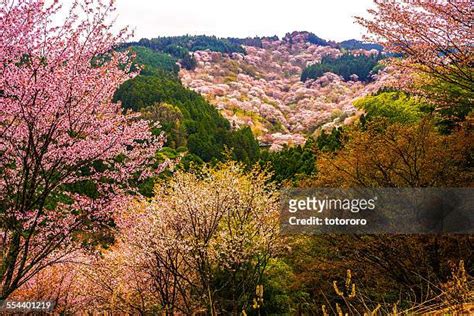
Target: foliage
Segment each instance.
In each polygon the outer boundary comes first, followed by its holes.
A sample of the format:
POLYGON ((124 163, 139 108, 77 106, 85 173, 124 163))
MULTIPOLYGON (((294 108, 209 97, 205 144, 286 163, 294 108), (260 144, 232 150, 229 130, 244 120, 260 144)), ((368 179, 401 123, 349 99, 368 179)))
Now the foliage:
POLYGON ((273 173, 273 179, 279 183, 289 180, 292 181, 296 181, 311 176, 315 174, 315 164, 316 158, 314 152, 314 141, 310 139, 303 146, 287 147, 280 151, 274 152, 263 151, 260 160, 260 164, 264 166, 267 165, 273 173))
POLYGON ((251 130, 250 127, 245 127, 236 131, 230 135, 229 140, 229 147, 233 148, 232 153, 232 158, 237 161, 240 161, 244 163, 248 166, 251 166, 257 162, 260 156, 260 148, 258 142, 256 142, 251 130))
POLYGON ((291 288, 295 281, 295 275, 291 266, 286 263, 281 257, 277 259, 273 259, 268 262, 268 266, 266 272, 263 276, 262 285, 264 290, 263 297, 263 304, 259 311, 265 315, 283 315, 291 312, 294 304, 295 298, 297 296, 291 288))
POLYGON ((382 117, 388 119, 390 123, 413 123, 417 122, 428 113, 433 110, 433 107, 424 103, 419 98, 410 96, 402 92, 396 91, 392 92, 384 92, 371 96, 367 96, 357 100, 354 104, 358 109, 364 110, 366 120, 370 120, 382 117))
POLYGON ((413 77, 416 78, 414 86, 408 89, 412 94, 420 96, 430 102, 433 106, 438 120, 437 124, 443 132, 448 133, 452 132, 459 125, 467 119, 473 112, 473 95, 459 85, 444 81, 425 74, 412 74, 413 77))
POLYGON ((318 149, 322 152, 334 152, 341 148, 342 144, 343 133, 343 129, 340 127, 336 127, 332 129, 330 133, 328 133, 324 131, 320 134, 316 140, 316 142, 318 149))
MULTIPOLYGON (((141 75, 124 83, 115 94, 115 99, 121 101, 124 109, 142 110, 146 112, 149 107, 158 104, 158 107, 163 107, 162 103, 170 104, 180 112, 182 123, 188 135, 198 133, 203 134, 212 135, 214 143, 218 143, 215 137, 229 129, 229 123, 219 114, 215 108, 210 105, 198 94, 183 87, 177 78, 160 70, 156 70, 154 75, 141 75)), ((165 119, 165 117, 160 118, 165 119)))
POLYGON ((231 41, 227 39, 223 39, 212 36, 207 36, 203 35, 195 36, 185 35, 187 36, 165 37, 160 37, 149 39, 144 38, 137 42, 128 43, 124 46, 141 46, 160 52, 166 53, 180 60, 181 64, 187 69, 192 69, 196 66, 195 61, 190 54, 190 52, 201 50, 209 50, 229 54, 235 52, 245 54, 245 50, 239 44, 235 44, 235 41, 231 41))
POLYGON ((472 26, 473 15, 472 4, 468 1, 404 1, 399 0, 391 2, 376 1, 376 9, 369 10, 370 18, 357 18, 357 21, 368 29, 371 40, 383 44, 388 51, 402 54, 404 58, 391 59, 390 64, 400 70, 404 77, 396 83, 409 90, 429 98, 442 109, 447 107, 455 113, 462 114, 461 118, 472 109, 472 101, 474 97, 474 80, 472 67, 474 54, 472 26), (462 110, 456 110, 460 106, 462 110))
POLYGON ((365 82, 370 81, 375 68, 378 64, 378 62, 381 58, 381 55, 371 56, 360 55, 356 56, 349 54, 345 54, 337 58, 325 56, 321 61, 321 63, 314 64, 309 66, 304 69, 300 79, 304 82, 309 79, 316 79, 322 76, 327 72, 331 72, 341 76, 346 80, 350 80, 352 75, 357 75, 358 79, 365 82))
POLYGON ((171 73, 177 76, 179 71, 179 67, 177 64, 177 59, 172 57, 168 54, 156 52, 148 48, 144 47, 137 46, 133 46, 129 49, 135 56, 134 63, 145 66, 145 69, 142 70, 142 74, 147 72, 151 72, 155 69, 160 69, 168 73, 171 73))
POLYGON ((261 37, 256 37, 252 38, 250 37, 249 37, 241 39, 242 38, 227 38, 227 39, 231 44, 238 45, 252 46, 255 47, 262 48, 263 46, 261 37))
POLYGON ((318 152, 334 152, 341 148, 344 134, 341 127, 335 127, 329 133, 322 131, 316 139, 309 137, 303 146, 286 147, 279 151, 274 152, 266 151, 261 151, 259 164, 262 166, 268 166, 273 175, 272 179, 278 183, 286 183, 301 184, 311 180, 317 173, 316 164, 318 152))
POLYGON ((320 46, 328 46, 329 44, 327 41, 317 36, 313 33, 308 33, 308 35, 307 39, 309 43, 320 46))
POLYGON ((175 149, 181 147, 186 146, 186 130, 182 123, 184 121, 184 117, 180 109, 173 105, 166 103, 155 103, 155 104, 141 109, 142 117, 150 121, 159 122, 160 126, 155 128, 154 133, 157 134, 164 130, 166 137, 166 144, 170 147, 175 149))
POLYGON ((334 154, 323 154, 318 161, 319 179, 315 185, 331 187, 350 187, 354 186, 375 187, 417 187, 460 186, 470 185, 473 180, 470 166, 473 153, 473 135, 468 129, 460 130, 450 135, 440 135, 436 130, 433 123, 428 117, 412 124, 390 123, 384 118, 367 123, 366 130, 353 129, 349 135, 341 150, 334 154))

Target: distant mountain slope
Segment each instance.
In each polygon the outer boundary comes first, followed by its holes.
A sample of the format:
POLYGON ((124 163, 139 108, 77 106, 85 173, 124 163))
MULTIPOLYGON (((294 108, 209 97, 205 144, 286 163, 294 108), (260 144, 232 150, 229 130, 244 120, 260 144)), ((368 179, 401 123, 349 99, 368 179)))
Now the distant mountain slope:
POLYGON ((310 79, 317 79, 323 76, 326 72, 331 72, 341 76, 346 80, 356 79, 364 82, 368 82, 372 80, 374 74, 380 69, 378 61, 382 58, 381 54, 355 55, 346 53, 336 58, 328 56, 323 57, 320 63, 312 64, 304 69, 301 76, 301 80, 305 82, 310 79))
POLYGON ((382 51, 383 50, 383 46, 376 44, 364 42, 355 39, 351 39, 349 40, 343 41, 339 43, 339 47, 349 50, 356 50, 361 49, 366 50, 370 50, 374 49, 378 51, 382 51))
MULTIPOLYGON (((293 145, 304 144, 307 137, 319 128, 329 129, 333 126, 349 122, 356 111, 352 104, 355 99, 377 89, 377 82, 367 84, 361 81, 371 80, 372 63, 366 67, 361 61, 369 60, 377 53, 376 46, 355 40, 346 41, 338 44, 321 38, 310 32, 291 32, 280 39, 276 36, 247 38, 218 38, 214 36, 194 36, 160 37, 142 40, 124 45, 134 50, 139 64, 145 65, 141 76, 125 84, 117 93, 124 106, 139 110, 157 103, 170 103, 179 108, 185 120, 204 121, 200 114, 209 115, 209 133, 214 134, 219 129, 229 130, 249 126, 262 143, 270 145, 272 150, 278 150, 285 144, 293 145), (231 124, 226 128, 208 108, 211 103, 231 124), (337 60, 337 67, 320 67, 321 60, 337 60), (182 86, 181 82, 196 92, 192 93, 182 86), (304 77, 305 82, 300 81, 302 74, 310 74, 304 77), (315 68, 315 77, 310 72, 315 68), (190 118, 188 113, 195 113, 190 118)), ((225 142, 222 137, 203 137, 212 143, 223 147, 225 142)), ((195 125, 188 122, 184 125, 188 136, 194 133, 195 125)), ((204 123, 196 123, 200 130, 204 129, 204 123)), ((205 161, 210 156, 201 154, 205 161)))
POLYGON ((136 62, 143 67, 140 75, 126 82, 116 91, 115 100, 121 101, 124 108, 142 112, 146 118, 160 122, 161 126, 160 130, 165 131, 167 138, 167 146, 175 149, 184 148, 192 155, 191 160, 198 160, 209 161, 223 158, 226 146, 236 159, 249 164, 257 161, 259 148, 257 142, 248 128, 233 131, 228 121, 210 104, 199 94, 183 86, 177 74, 176 58, 166 54, 160 53, 144 47, 129 47, 136 55, 136 62))
MULTIPOLYGON (((261 142, 271 145, 273 150, 277 150, 286 144, 303 144, 307 136, 322 126, 329 128, 325 123, 341 124, 356 112, 352 104, 355 99, 377 89, 377 81, 369 84, 358 81, 347 81, 337 75, 328 73, 315 80, 308 80, 304 83, 299 80, 304 69, 311 64, 319 63, 326 56, 337 58, 343 54, 336 44, 321 40, 324 46, 314 44, 310 41, 320 42, 309 32, 292 32, 281 39, 275 38, 246 39, 242 41, 255 45, 245 46, 246 55, 235 52, 228 54, 212 51, 197 51, 193 53, 198 66, 193 70, 181 69, 180 76, 184 85, 204 95, 209 102, 216 106, 225 117, 230 120, 233 126, 250 126, 261 142)), ((371 52, 358 50, 355 54, 371 54, 371 52)))
MULTIPOLYGON (((290 42, 294 40, 299 41, 303 40, 315 45, 324 46, 335 46, 335 43, 327 41, 310 32, 301 32, 295 31, 287 34, 280 40, 290 42)), ((261 48, 263 48, 263 41, 278 41, 281 39, 275 35, 273 36, 252 37, 242 38, 227 38, 228 41, 236 45, 251 46, 261 48)))

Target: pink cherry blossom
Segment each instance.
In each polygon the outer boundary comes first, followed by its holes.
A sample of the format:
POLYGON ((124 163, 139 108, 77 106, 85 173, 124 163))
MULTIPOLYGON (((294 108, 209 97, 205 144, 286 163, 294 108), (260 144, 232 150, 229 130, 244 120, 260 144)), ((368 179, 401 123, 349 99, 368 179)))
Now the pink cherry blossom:
POLYGON ((46 266, 63 260, 77 249, 82 234, 89 232, 94 233, 109 222, 113 210, 122 206, 130 191, 129 180, 148 176, 151 171, 148 167, 162 143, 162 137, 152 137, 148 122, 139 119, 137 114, 123 113, 120 104, 111 102, 117 86, 136 74, 130 72, 130 56, 126 53, 117 53, 112 50, 116 44, 127 39, 126 28, 113 36, 109 19, 114 4, 100 0, 76 1, 61 23, 54 23, 64 11, 56 0, 49 6, 40 0, 1 0, 0 9, 0 234, 0 254, 2 261, 0 268, 0 298, 4 298, 46 266), (82 189, 84 184, 88 184, 96 194, 85 194, 74 188, 79 185, 82 189))

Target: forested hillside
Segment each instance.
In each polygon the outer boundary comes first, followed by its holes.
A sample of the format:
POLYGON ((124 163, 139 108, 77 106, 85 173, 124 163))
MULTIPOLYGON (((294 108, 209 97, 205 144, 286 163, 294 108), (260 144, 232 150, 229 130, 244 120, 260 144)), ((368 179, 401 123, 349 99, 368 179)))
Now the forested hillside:
POLYGON ((133 42, 122 45, 122 47, 137 46, 149 48, 155 51, 166 53, 180 60, 182 66, 188 69, 193 69, 197 63, 190 52, 201 50, 208 50, 224 53, 231 53, 236 52, 241 53, 245 53, 245 51, 240 45, 226 39, 221 39, 214 36, 207 36, 203 35, 199 36, 190 36, 167 37, 160 37, 149 39, 144 38, 137 42, 133 42))
POLYGON ((142 112, 146 118, 160 123, 162 127, 156 131, 165 131, 167 140, 165 145, 175 150, 189 153, 184 157, 184 161, 208 162, 212 160, 220 160, 224 158, 226 147, 234 158, 249 165, 257 161, 259 149, 258 144, 250 131, 244 128, 240 130, 231 130, 229 122, 211 105, 199 94, 184 87, 178 77, 178 69, 177 60, 168 54, 162 53, 143 47, 131 47, 132 52, 136 55, 135 62, 143 68, 138 76, 124 83, 115 93, 114 100, 121 101, 123 108, 142 112))
MULTIPOLYGON (((161 127, 156 129, 155 133, 165 132, 166 138, 165 147, 160 155, 160 159, 169 158, 175 158, 184 153, 181 164, 188 169, 191 162, 198 163, 216 161, 228 159, 226 151, 229 151, 232 158, 243 162, 249 166, 259 161, 261 165, 270 168, 274 173, 274 179, 281 181, 286 180, 293 181, 302 177, 314 174, 315 149, 309 142, 303 147, 287 148, 279 153, 270 153, 266 148, 261 149, 250 128, 245 126, 232 129, 229 122, 211 105, 199 94, 184 87, 178 77, 179 68, 177 59, 169 54, 159 52, 140 46, 132 46, 128 48, 135 56, 136 69, 141 68, 140 75, 124 83, 115 93, 114 100, 120 101, 125 110, 140 111, 144 118, 161 123, 161 127)), ((147 193, 152 188, 147 187, 147 193)))
POLYGON ((318 79, 328 72, 334 73, 341 76, 346 80, 359 80, 365 82, 373 80, 372 76, 376 74, 379 68, 378 63, 381 58, 380 54, 365 56, 367 55, 361 55, 355 56, 351 54, 345 54, 336 58, 330 57, 324 57, 320 63, 314 64, 304 69, 301 76, 301 80, 305 82, 309 79, 318 79))

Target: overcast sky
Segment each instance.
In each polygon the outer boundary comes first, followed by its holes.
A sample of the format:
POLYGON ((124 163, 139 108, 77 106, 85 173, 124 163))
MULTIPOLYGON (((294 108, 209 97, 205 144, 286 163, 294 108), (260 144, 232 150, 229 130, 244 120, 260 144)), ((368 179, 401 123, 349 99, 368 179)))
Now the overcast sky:
POLYGON ((117 0, 117 23, 122 26, 129 25, 135 32, 135 38, 190 34, 194 35, 203 34, 224 37, 268 36, 273 35, 283 36, 285 33, 297 30, 302 31, 310 31, 323 38, 338 41, 354 38, 360 39, 363 32, 362 28, 354 23, 353 16, 366 15, 366 11, 372 4, 372 0, 226 0, 117 0))

